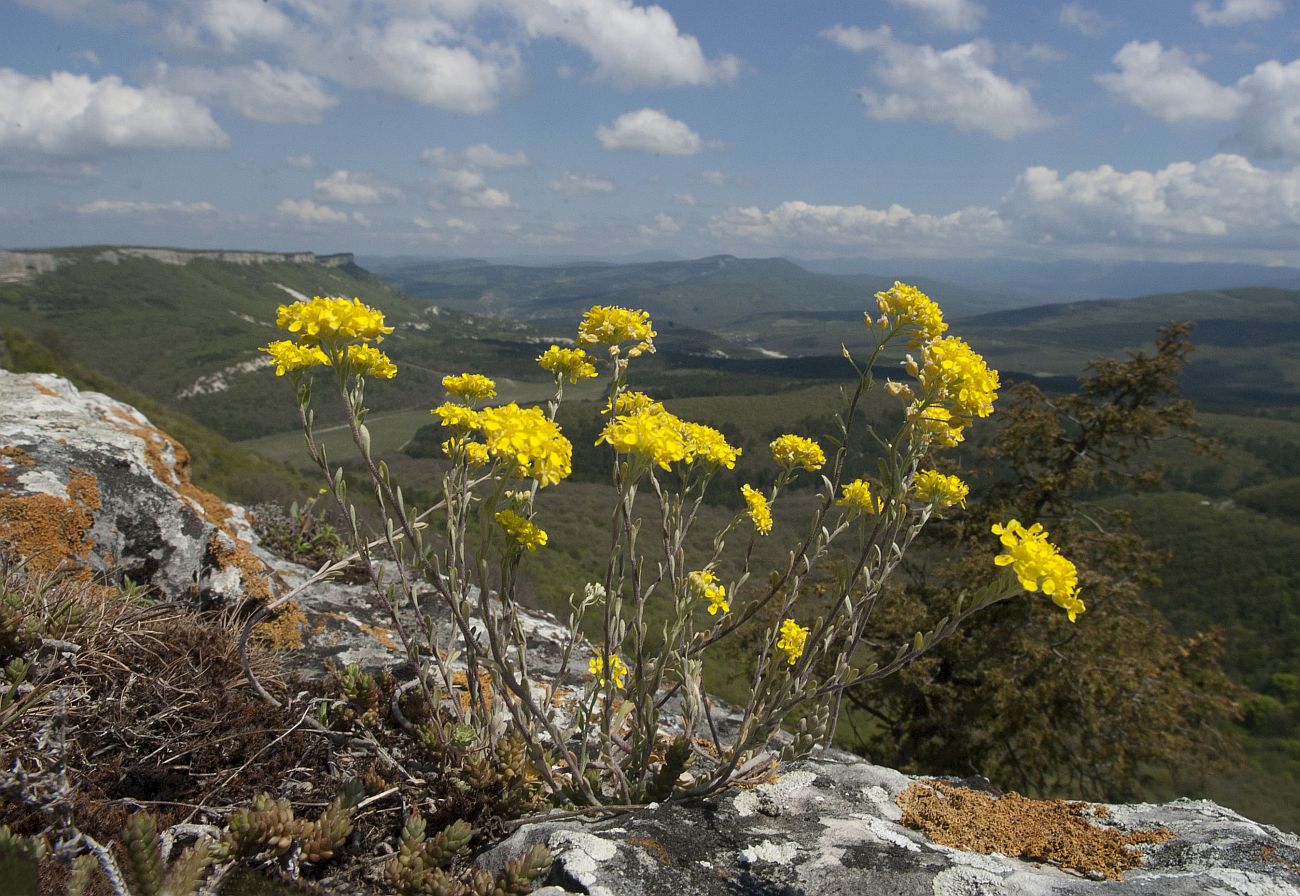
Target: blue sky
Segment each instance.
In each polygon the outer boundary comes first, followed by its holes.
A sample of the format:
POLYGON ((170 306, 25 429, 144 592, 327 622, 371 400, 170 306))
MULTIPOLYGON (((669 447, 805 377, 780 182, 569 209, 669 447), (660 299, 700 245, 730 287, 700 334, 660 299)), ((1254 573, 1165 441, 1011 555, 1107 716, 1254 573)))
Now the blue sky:
POLYGON ((0 0, 0 247, 110 243, 441 256, 600 256, 995 257, 1239 261, 1300 266, 1300 11, 1295 0, 1149 0, 1013 3, 994 0, 882 0, 878 2, 545 0, 0 0))

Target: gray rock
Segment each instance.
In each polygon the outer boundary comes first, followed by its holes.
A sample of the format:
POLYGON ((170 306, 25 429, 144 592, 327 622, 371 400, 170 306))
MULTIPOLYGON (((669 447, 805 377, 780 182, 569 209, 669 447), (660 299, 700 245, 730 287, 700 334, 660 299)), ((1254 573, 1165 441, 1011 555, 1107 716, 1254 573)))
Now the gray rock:
POLYGON ((61 377, 43 374, 17 375, 0 369, 0 540, 26 558, 33 570, 52 570, 62 564, 84 568, 119 582, 124 575, 139 583, 153 584, 166 599, 221 601, 241 595, 266 598, 272 592, 267 567, 252 551, 253 532, 243 511, 194 486, 190 479, 188 452, 135 409, 99 393, 81 392, 61 377))

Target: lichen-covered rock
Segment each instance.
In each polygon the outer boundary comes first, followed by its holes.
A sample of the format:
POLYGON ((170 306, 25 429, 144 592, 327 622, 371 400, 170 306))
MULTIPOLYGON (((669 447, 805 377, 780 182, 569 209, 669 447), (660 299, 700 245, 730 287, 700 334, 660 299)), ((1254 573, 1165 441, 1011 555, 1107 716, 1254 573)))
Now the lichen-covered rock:
POLYGON ((267 566, 250 550, 253 534, 244 513, 191 483, 186 448, 150 423, 138 410, 99 393, 80 391, 63 378, 46 374, 15 374, 0 369, 0 544, 25 559, 33 572, 48 572, 63 567, 120 581, 123 576, 152 586, 169 599, 216 601, 245 596, 260 599, 272 594, 267 566))
MULTIPOLYGON (((839 752, 787 765, 770 784, 718 796, 693 805, 666 805, 586 824, 569 819, 526 825, 488 855, 487 862, 499 864, 533 844, 546 844, 556 860, 545 896, 578 893, 605 896, 780 894, 784 896, 856 896, 876 893, 897 896, 1046 896, 1058 894, 1159 894, 1163 896, 1300 896, 1300 838, 1255 823, 1212 802, 1182 800, 1160 805, 1089 806, 1065 803, 1040 804, 1073 824, 1081 811, 1104 836, 1072 852, 1075 869, 998 853, 989 854, 943 845, 925 833, 903 825, 898 798, 921 781, 839 752), (1116 851, 1129 851, 1135 865, 1118 879, 1106 879, 1116 851)), ((1020 831, 1027 845, 1069 834, 1070 826, 1044 831, 1042 818, 1020 831)))

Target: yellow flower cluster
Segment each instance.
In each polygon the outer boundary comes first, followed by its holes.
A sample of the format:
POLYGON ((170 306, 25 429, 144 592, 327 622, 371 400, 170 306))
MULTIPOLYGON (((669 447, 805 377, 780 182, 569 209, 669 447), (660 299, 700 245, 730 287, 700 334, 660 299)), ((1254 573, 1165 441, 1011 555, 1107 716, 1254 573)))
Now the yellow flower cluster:
POLYGON ((449 394, 467 401, 481 400, 496 397, 496 383, 485 375, 469 373, 444 376, 442 380, 443 387, 449 394))
POLYGON ((537 547, 546 545, 548 540, 547 533, 539 527, 511 510, 502 510, 495 514, 495 521, 507 532, 505 533, 529 551, 534 551, 537 547))
POLYGON ((1048 540, 1048 534, 1038 522, 1026 529, 1018 520, 1013 519, 1004 524, 994 524, 991 531, 998 536, 1006 551, 995 558, 997 566, 1011 566, 1021 585, 1027 591, 1035 592, 1040 590, 1066 611, 1071 623, 1086 609, 1078 594, 1077 570, 1074 564, 1059 553, 1059 549, 1048 540))
POLYGON ((454 460, 458 459, 458 454, 463 454, 466 464, 471 467, 480 467, 487 466, 490 462, 490 456, 486 446, 481 443, 463 437, 461 438, 444 440, 441 444, 441 448, 446 455, 454 460))
POLYGON ((366 343, 347 345, 346 356, 348 369, 355 374, 379 377, 390 379, 396 376, 397 368, 383 352, 366 343))
POLYGON ((730 445, 720 431, 706 425, 690 422, 682 422, 682 430, 686 446, 685 462, 690 463, 700 460, 717 467, 733 469, 742 450, 730 445))
POLYGON ((383 313, 362 303, 358 298, 350 299, 318 296, 309 301, 299 301, 277 308, 277 326, 297 335, 301 345, 335 344, 342 340, 382 341, 383 336, 393 333, 393 328, 384 325, 383 313))
POLYGON ((513 402, 502 406, 486 408, 478 412, 477 429, 482 433, 487 449, 493 457, 500 458, 514 465, 514 476, 535 478, 542 487, 558 483, 569 475, 572 468, 572 445, 562 434, 558 426, 537 407, 521 408, 513 402))
POLYGON ((278 376, 341 361, 346 372, 366 376, 393 378, 398 369, 384 353, 368 343, 380 341, 394 329, 384 325, 382 312, 365 305, 357 299, 316 297, 279 307, 277 311, 277 325, 297 335, 297 341, 280 340, 272 342, 259 350, 269 355, 278 376))
POLYGON ((844 507, 850 515, 857 515, 867 513, 880 513, 883 509, 883 500, 871 494, 869 483, 861 479, 857 479, 842 486, 842 498, 837 501, 837 505, 844 507))
POLYGON ((915 362, 909 359, 909 371, 917 376, 926 395, 939 402, 955 416, 965 418, 990 416, 1000 383, 997 371, 990 369, 984 359, 959 337, 942 337, 926 343, 922 350, 922 360, 918 370, 915 362))
POLYGON ((730 445, 721 432, 708 426, 684 421, 667 411, 661 404, 638 392, 625 392, 618 396, 614 403, 617 414, 603 429, 596 444, 609 444, 616 452, 644 457, 664 469, 677 462, 693 463, 700 461, 719 467, 733 468, 741 450, 730 445))
POLYGON ((944 321, 941 310, 937 304, 917 288, 900 282, 895 282, 894 287, 885 292, 877 292, 875 296, 878 309, 885 317, 883 324, 886 328, 891 324, 914 331, 909 346, 914 349, 919 348, 926 342, 940 337, 949 327, 944 321))
POLYGON ((915 498, 940 510, 955 506, 965 507, 965 500, 969 492, 969 487, 960 479, 953 475, 946 475, 934 470, 921 470, 915 476, 912 483, 912 493, 915 498))
POLYGON ((614 687, 620 689, 624 687, 624 678, 628 671, 628 667, 618 655, 610 655, 609 676, 605 676, 605 662, 602 656, 597 655, 589 661, 589 673, 603 682, 612 680, 614 687))
POLYGON ((757 532, 762 535, 768 535, 773 529, 773 519, 769 502, 766 496, 746 483, 741 486, 742 495, 747 505, 747 513, 757 532))
POLYGON ((770 446, 774 459, 778 465, 788 469, 799 467, 809 471, 819 470, 825 464, 825 454, 817 442, 808 438, 791 434, 784 434, 771 442, 770 446))
POLYGON ((478 428, 480 421, 479 412, 465 405, 447 402, 437 408, 433 409, 431 413, 439 417, 441 425, 448 428, 463 431, 470 431, 478 428))
POLYGON ((933 448, 952 448, 964 440, 965 423, 962 418, 954 418, 951 412, 937 405, 925 406, 919 403, 915 403, 907 409, 907 415, 915 427, 919 438, 933 448))
POLYGON ((287 340, 279 340, 270 343, 258 350, 268 354, 276 369, 276 376, 282 376, 289 372, 299 371, 314 366, 328 364, 328 358, 318 346, 303 345, 287 340))
POLYGON ((617 416, 604 428, 595 444, 608 443, 617 453, 632 454, 649 459, 667 471, 672 463, 683 461, 686 457, 686 443, 682 430, 682 421, 662 409, 649 408, 617 416))
POLYGON ((576 348, 571 349, 552 345, 536 359, 539 366, 551 373, 558 379, 563 379, 572 384, 584 379, 594 378, 599 375, 584 349, 576 348))
POLYGON ((719 610, 725 613, 730 611, 729 604, 726 599, 725 587, 719 583, 715 574, 709 570, 701 570, 688 573, 688 584, 695 594, 709 601, 708 613, 715 616, 719 610))
POLYGON ((775 646, 787 654, 787 661, 789 665, 793 665, 803 653, 809 632, 808 628, 797 624, 794 619, 788 618, 783 621, 780 630, 780 637, 775 646))
POLYGON ((613 347, 630 340, 638 343, 628 351, 629 357, 636 357, 645 352, 654 352, 653 338, 657 335, 652 327, 648 312, 640 310, 632 310, 615 306, 593 306, 584 315, 578 329, 577 342, 584 346, 602 344, 613 347))

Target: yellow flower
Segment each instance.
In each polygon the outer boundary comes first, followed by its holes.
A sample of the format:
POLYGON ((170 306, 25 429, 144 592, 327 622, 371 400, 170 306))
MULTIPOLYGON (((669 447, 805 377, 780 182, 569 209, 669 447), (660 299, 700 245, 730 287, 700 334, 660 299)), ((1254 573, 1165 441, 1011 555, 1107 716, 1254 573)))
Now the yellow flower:
POLYGON ((486 408, 479 412, 478 429, 482 432, 487 449, 492 455, 514 464, 514 476, 535 478, 541 486, 553 485, 571 474, 572 445, 562 434, 558 426, 546 417, 539 407, 520 408, 514 402, 503 406, 486 408))
POLYGON ((917 375, 926 394, 951 411, 953 415, 968 418, 990 416, 1000 383, 997 371, 990 369, 984 359, 959 337, 942 337, 929 342, 922 348, 922 361, 917 375))
POLYGON ((506 534, 512 538, 529 551, 533 551, 539 546, 546 546, 548 539, 547 533, 539 527, 511 510, 502 510, 495 514, 495 520, 505 530, 506 534))
POLYGON ((314 366, 327 364, 328 360, 323 351, 315 346, 304 346, 288 340, 278 340, 258 349, 270 356, 270 362, 276 367, 276 376, 282 376, 289 372, 295 372, 314 366))
POLYGON ((702 460, 717 467, 724 467, 728 469, 734 469, 737 458, 742 453, 741 449, 731 446, 720 431, 705 425, 691 422, 683 422, 682 427, 686 450, 686 462, 691 463, 697 460, 702 460))
POLYGON ((558 379, 565 379, 571 384, 583 379, 598 377, 598 373, 585 351, 579 348, 570 349, 552 345, 537 359, 537 363, 544 369, 550 372, 558 379))
POLYGON ((297 334, 301 344, 310 346, 350 339, 382 341, 383 336, 393 332, 393 328, 384 325, 383 313, 362 303, 357 298, 351 299, 318 296, 308 301, 299 301, 277 308, 277 326, 297 334))
POLYGON ((1071 561, 1060 555, 1058 548, 1048 540, 1048 533, 1037 522, 1027 529, 1017 520, 1013 519, 1004 524, 994 524, 991 531, 1000 537, 1000 541, 1006 551, 995 558, 995 563, 1000 566, 1010 566, 1024 589, 1031 592, 1041 591, 1067 612, 1070 621, 1074 622, 1079 614, 1085 611, 1084 603, 1078 598, 1077 569, 1071 561))
POLYGON ((861 479, 857 479, 842 486, 842 498, 836 502, 838 506, 843 506, 850 515, 855 515, 867 513, 880 513, 883 509, 883 500, 871 494, 869 483, 861 479))
POLYGON ((455 376, 449 375, 443 377, 442 384, 445 390, 453 396, 469 401, 485 399, 495 397, 496 393, 496 387, 494 381, 482 374, 464 373, 455 376))
POLYGON ((965 500, 969 492, 969 487, 956 476, 942 474, 934 470, 921 470, 914 477, 911 490, 915 498, 940 510, 955 506, 965 507, 965 500))
POLYGON ((612 408, 608 403, 603 412, 608 414, 611 410, 617 415, 631 414, 645 410, 665 411, 663 405, 641 391, 622 391, 613 399, 612 408))
POLYGON ((627 352, 631 358, 645 352, 654 352, 653 338, 656 334, 651 325, 648 312, 641 310, 632 310, 615 306, 593 306, 585 315, 578 328, 577 343, 586 346, 600 344, 615 346, 627 341, 634 341, 639 343, 627 352))
POLYGON ((448 428, 464 431, 475 429, 479 426, 480 420, 479 412, 467 406, 450 402, 446 402, 430 412, 440 418, 441 425, 448 428))
POLYGON ((907 416, 915 428, 919 439, 931 448, 951 448, 963 441, 966 422, 963 418, 956 418, 946 408, 935 405, 925 406, 919 403, 915 403, 907 409, 907 416))
POLYGON ((368 344, 352 344, 347 346, 347 362, 350 369, 354 374, 371 376, 391 379, 397 374, 397 368, 385 353, 368 344))
POLYGON ((459 453, 464 457, 467 465, 471 467, 481 467, 490 464, 490 456, 484 444, 463 438, 444 440, 441 444, 441 448, 446 455, 454 460, 459 453))
POLYGON ((886 292, 876 292, 875 297, 879 311, 891 319, 894 325, 912 330, 911 348, 920 348, 925 342, 938 338, 949 328, 943 320, 942 312, 936 303, 915 287, 896 281, 893 287, 886 292))
POLYGON ((741 489, 748 508, 747 512, 757 532, 763 535, 768 535, 773 529, 773 520, 770 505, 765 495, 745 483, 741 489))
POLYGON ((720 610, 725 613, 730 611, 729 604, 726 599, 725 587, 719 583, 715 574, 709 570, 701 570, 688 573, 688 584, 697 596, 703 597, 709 601, 708 613, 714 616, 720 610))
POLYGON ((595 444, 608 443, 619 454, 632 454, 649 459, 664 469, 669 469, 671 464, 686 459, 687 448, 682 429, 682 421, 663 410, 648 409, 617 416, 604 428, 595 444))
POLYGON ((788 618, 783 621, 780 630, 780 638, 777 643, 777 648, 786 652, 788 665, 793 665, 804 652, 806 640, 809 633, 809 628, 798 625, 792 618, 788 618))
POLYGON ((589 660, 589 672, 603 683, 611 679, 615 688, 621 689, 625 686, 623 680, 629 669, 618 655, 611 655, 609 665, 609 675, 605 676, 605 664, 604 657, 598 655, 589 660))
POLYGON ((788 469, 792 469, 797 466, 809 471, 819 470, 825 464, 825 455, 819 444, 812 439, 792 434, 784 434, 770 443, 770 448, 777 464, 788 469))

